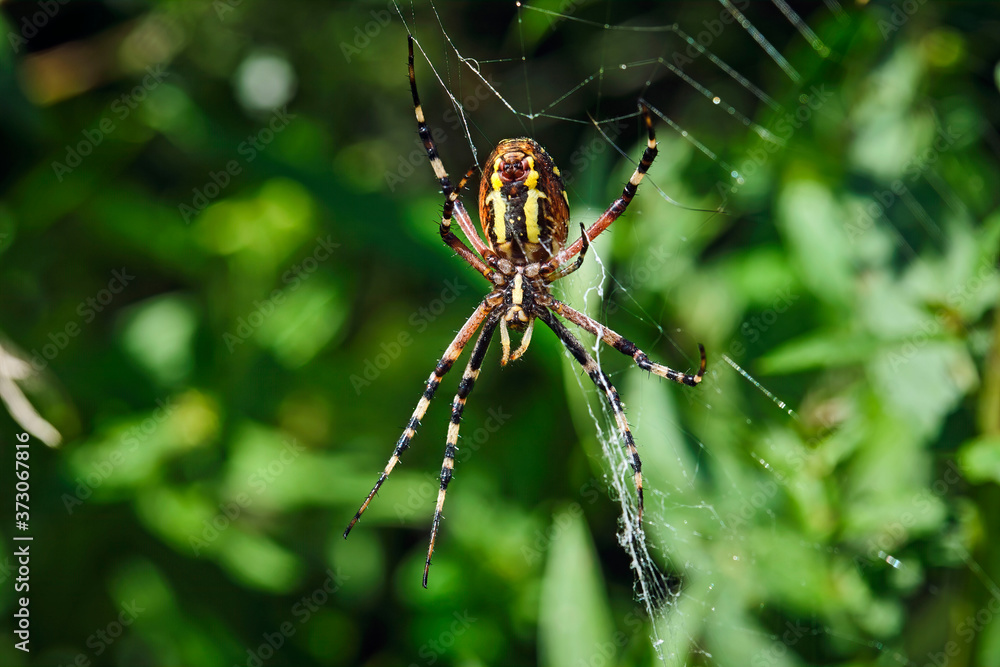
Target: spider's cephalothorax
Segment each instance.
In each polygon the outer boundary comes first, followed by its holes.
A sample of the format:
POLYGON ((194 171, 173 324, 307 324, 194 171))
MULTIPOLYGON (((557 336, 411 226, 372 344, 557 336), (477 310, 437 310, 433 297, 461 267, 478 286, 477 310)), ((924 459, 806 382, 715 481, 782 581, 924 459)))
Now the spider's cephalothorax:
POLYGON ((480 326, 480 331, 453 402, 438 495, 423 576, 425 588, 447 489, 452 477, 458 445, 459 427, 466 400, 478 377, 488 346, 499 326, 502 343, 501 365, 518 359, 528 348, 535 319, 541 320, 556 336, 606 397, 615 416, 617 428, 630 457, 638 499, 639 519, 643 509, 641 462, 617 391, 589 352, 562 323, 559 316, 575 324, 632 358, 640 368, 678 383, 694 386, 700 383, 706 368, 705 349, 699 344, 700 364, 697 374, 690 375, 651 361, 634 343, 552 296, 548 285, 580 268, 590 243, 624 213, 658 152, 651 117, 644 105, 640 113, 649 138, 640 162, 621 194, 588 229, 581 223, 581 238, 566 247, 569 213, 568 200, 558 168, 540 145, 529 138, 501 140, 485 164, 480 189, 479 213, 487 242, 479 236, 458 195, 476 168, 470 169, 454 187, 438 155, 422 111, 415 83, 413 37, 409 37, 409 76, 418 130, 432 167, 446 198, 439 231, 443 241, 495 286, 456 335, 426 382, 426 387, 385 468, 344 533, 345 539, 411 442, 440 383, 480 326), (523 332, 519 348, 511 353, 508 327, 523 332), (469 248, 451 229, 452 215, 473 246, 469 248))

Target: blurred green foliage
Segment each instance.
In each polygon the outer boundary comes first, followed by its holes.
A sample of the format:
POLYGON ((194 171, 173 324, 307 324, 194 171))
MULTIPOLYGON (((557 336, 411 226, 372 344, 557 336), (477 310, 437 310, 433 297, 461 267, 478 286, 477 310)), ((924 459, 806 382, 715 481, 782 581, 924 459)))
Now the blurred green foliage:
MULTIPOLYGON (((545 665, 568 667, 653 664, 653 623, 668 665, 1000 665, 1000 551, 996 543, 1000 449, 998 78, 1000 16, 988 5, 919 1, 792 5, 828 52, 805 40, 774 4, 736 3, 796 70, 796 82, 714 3, 530 2, 558 16, 505 4, 392 3, 130 2, 4 2, 0 59, 0 185, 0 380, 4 402, 23 393, 64 438, 59 448, 31 445, 31 653, 16 651, 12 623, 1 633, 0 664, 545 665), (635 597, 633 572, 617 537, 621 505, 611 496, 602 442, 614 432, 599 396, 547 331, 539 331, 525 360, 501 371, 493 349, 465 413, 461 451, 427 591, 419 586, 455 372, 446 380, 413 445, 347 542, 340 533, 382 468, 433 364, 487 288, 437 237, 442 199, 416 137, 405 69, 407 25, 431 60, 417 56, 418 86, 448 169, 458 175, 505 135, 532 134, 567 172, 574 224, 595 219, 633 171, 586 119, 591 113, 629 157, 642 151, 633 112, 641 95, 684 129, 685 136, 657 120, 660 155, 626 216, 597 242, 583 269, 560 288, 564 296, 674 368, 689 368, 698 341, 709 350, 709 375, 697 390, 656 381, 605 348, 599 358, 621 391, 645 465, 647 541, 668 593, 664 613, 651 620, 635 597), (669 30, 643 30, 675 23, 766 93, 769 105, 669 30), (502 96, 502 103, 456 57, 441 29, 502 96), (661 63, 677 63, 722 103, 687 85, 661 63), (778 406, 732 365, 740 366, 788 406, 778 406), (464 101, 469 137, 446 92, 464 101)), ((0 560, 0 607, 13 619, 15 560, 0 560)), ((5 471, 26 413, 0 418, 5 471)))

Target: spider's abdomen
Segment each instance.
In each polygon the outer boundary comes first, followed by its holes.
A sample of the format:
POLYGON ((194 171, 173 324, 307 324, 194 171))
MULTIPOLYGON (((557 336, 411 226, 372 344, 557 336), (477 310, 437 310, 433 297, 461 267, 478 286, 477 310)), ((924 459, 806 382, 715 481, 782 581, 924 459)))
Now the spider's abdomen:
POLYGON ((561 249, 566 239, 569 214, 568 200, 559 171, 550 157, 539 144, 528 138, 501 140, 486 162, 480 188, 479 204, 482 227, 491 247, 500 257, 509 259, 515 264, 526 264, 544 261, 561 249))

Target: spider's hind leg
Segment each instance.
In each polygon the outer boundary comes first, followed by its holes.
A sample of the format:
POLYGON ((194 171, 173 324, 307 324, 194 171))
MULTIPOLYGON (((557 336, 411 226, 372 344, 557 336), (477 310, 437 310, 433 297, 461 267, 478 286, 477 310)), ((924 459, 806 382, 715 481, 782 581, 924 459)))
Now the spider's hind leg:
POLYGON ((436 504, 429 545, 422 582, 426 589, 430 564, 440 526, 446 493, 453 474, 461 418, 468 395, 470 394, 479 375, 482 363, 498 322, 502 315, 497 311, 485 324, 475 344, 452 405, 451 421, 448 428, 445 452, 440 478, 440 487, 436 504))
POLYGON ((402 454, 409 447, 418 427, 426 412, 440 382, 461 354, 466 345, 485 318, 492 312, 493 307, 483 302, 466 322, 448 347, 429 378, 422 396, 417 405, 387 464, 373 487, 343 533, 345 540, 376 494, 399 461, 402 454))
POLYGON ((643 494, 643 483, 641 471, 641 460, 624 413, 624 407, 617 390, 612 384, 609 377, 601 369, 579 340, 550 312, 546 311, 539 314, 539 319, 549 326, 599 389, 603 390, 614 414, 618 429, 627 450, 634 475, 634 482, 638 498, 638 517, 641 522, 644 507, 643 494))

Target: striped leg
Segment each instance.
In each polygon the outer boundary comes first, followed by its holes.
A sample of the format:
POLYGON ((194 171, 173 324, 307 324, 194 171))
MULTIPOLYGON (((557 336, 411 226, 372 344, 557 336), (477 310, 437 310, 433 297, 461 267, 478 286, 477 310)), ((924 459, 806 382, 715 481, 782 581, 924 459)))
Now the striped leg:
POLYGON ((563 344, 580 364, 596 386, 604 391, 614 414, 617 426, 630 457, 630 463, 634 473, 634 482, 638 496, 638 515, 641 522, 643 511, 643 488, 640 458, 624 413, 624 406, 617 391, 606 374, 601 370, 596 362, 584 347, 560 321, 549 312, 546 311, 538 317, 554 331, 563 344))
POLYGON ((451 480, 455 461, 455 455, 458 449, 457 443, 461 418, 467 398, 471 392, 480 372, 481 366, 501 314, 497 313, 486 322, 474 347, 452 405, 451 419, 447 434, 445 453, 440 478, 440 487, 432 527, 428 551, 423 576, 423 587, 427 588, 428 575, 436 540, 440 525, 447 488, 451 480))
MULTIPOLYGON (((551 274, 545 276, 546 280, 550 282, 563 278, 571 274, 580 268, 584 261, 586 254, 590 247, 590 240, 587 235, 583 223, 580 223, 582 248, 574 263, 570 265, 565 265, 557 269, 553 268, 551 274)), ((546 263, 545 267, 551 266, 546 263)))
MULTIPOLYGON (((447 197, 444 206, 442 220, 439 227, 439 231, 443 241, 455 250, 458 255, 489 280, 493 270, 488 266, 474 253, 451 231, 450 227, 453 211, 459 219, 461 228, 466 229, 462 223, 462 218, 468 219, 468 214, 459 199, 461 190, 476 171, 477 167, 471 167, 459 182, 457 186, 447 197)), ((494 256, 491 251, 489 255, 484 253, 484 257, 493 258, 494 256)))
POLYGON ((444 353, 427 381, 425 390, 415 409, 407 426, 398 441, 394 451, 385 468, 365 500, 343 533, 345 539, 367 508, 369 504, 398 462, 403 452, 408 448, 441 380, 461 354, 466 345, 480 325, 493 309, 483 301, 466 322, 444 353))
MULTIPOLYGON (((598 219, 586 232, 587 241, 592 241, 624 213, 634 196, 640 183, 657 155, 657 145, 654 132, 652 118, 647 107, 642 104, 641 109, 643 121, 648 133, 647 146, 644 151, 640 163, 623 190, 622 194, 598 219)), ((584 244, 584 239, 580 239, 561 251, 546 263, 554 269, 557 268, 580 252, 584 244)))
MULTIPOLYGON (((451 216, 460 188, 453 188, 448 175, 441 160, 424 117, 415 82, 413 40, 412 35, 408 35, 408 72, 418 131, 432 168, 446 198, 445 211, 439 230, 444 241, 475 268, 481 272, 486 268, 482 261, 450 230, 451 216)), ((486 257, 489 249, 478 234, 464 207, 459 206, 457 219, 461 228, 480 255, 486 257)), ((470 170, 464 182, 474 171, 470 170)))
POLYGON ((616 332, 602 325, 593 319, 558 300, 553 298, 550 307, 554 312, 599 337, 606 343, 625 355, 632 357, 638 366, 642 369, 678 383, 690 386, 695 386, 701 382, 706 369, 707 360, 704 347, 699 343, 699 348, 701 360, 697 374, 692 375, 676 371, 666 366, 650 361, 647 355, 633 343, 616 332))

